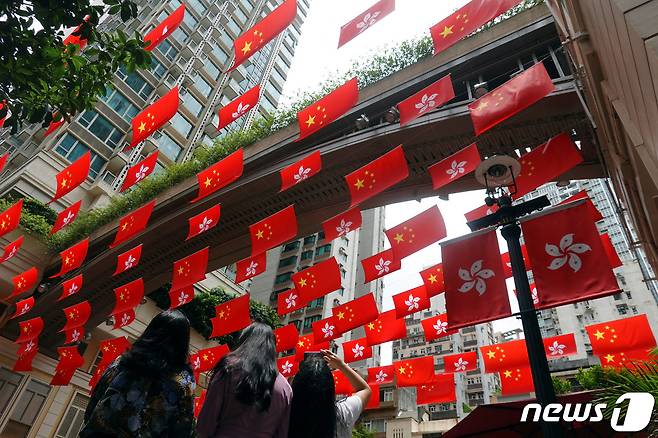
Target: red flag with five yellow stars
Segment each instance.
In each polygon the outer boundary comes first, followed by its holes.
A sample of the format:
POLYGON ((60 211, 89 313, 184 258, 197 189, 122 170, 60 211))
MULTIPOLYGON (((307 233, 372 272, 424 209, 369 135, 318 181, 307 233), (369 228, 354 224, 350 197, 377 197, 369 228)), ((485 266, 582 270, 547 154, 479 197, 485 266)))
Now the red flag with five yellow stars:
POLYGON ((297 327, 291 323, 287 325, 276 329, 274 331, 276 346, 276 352, 281 352, 290 350, 294 349, 299 338, 299 333, 297 327))
POLYGON ((391 249, 395 258, 400 260, 446 237, 447 233, 443 218, 437 206, 433 206, 423 212, 406 221, 401 223, 396 226, 385 231, 385 233, 391 245, 391 249))
POLYGON ((349 210, 333 217, 323 222, 322 225, 325 235, 325 241, 329 242, 361 227, 362 219, 361 211, 357 208, 353 208, 349 210))
POLYGON ((304 358, 305 352, 317 352, 328 349, 330 345, 328 341, 320 344, 314 344, 314 336, 312 332, 310 334, 300 337, 296 344, 295 351, 296 351, 295 356, 298 362, 301 362, 304 358))
POLYGON ((59 213, 53 226, 50 232, 51 235, 57 232, 66 226, 74 222, 81 208, 82 200, 80 200, 70 206, 59 213))
POLYGON ((280 245, 293 238, 297 235, 297 222, 294 207, 295 206, 291 205, 256 223, 249 226, 252 248, 251 252, 252 256, 266 251, 272 248, 280 245))
POLYGON ((84 364, 84 359, 80 354, 77 346, 70 346, 68 347, 59 347, 57 348, 60 360, 56 366, 54 375, 50 382, 50 385, 55 386, 65 386, 69 384, 71 379, 77 368, 84 364))
POLYGON ((398 104, 400 126, 405 126, 421 116, 428 113, 452 100, 455 96, 450 75, 447 75, 416 93, 398 104))
POLYGON ((13 257, 21 248, 23 243, 24 237, 21 235, 15 240, 6 245, 4 248, 2 256, 0 256, 0 263, 4 263, 13 257))
POLYGON ((212 330, 211 337, 217 337, 232 333, 242 329, 251 324, 250 309, 250 298, 248 293, 216 306, 216 316, 211 319, 212 325, 212 330))
POLYGON ((225 106, 220 109, 218 115, 219 120, 217 129, 220 130, 239 118, 246 114, 256 106, 259 100, 260 94, 260 86, 256 85, 247 91, 242 95, 237 97, 225 106))
POLYGON ((30 290, 36 285, 38 278, 38 271, 35 266, 14 277, 13 276, 12 280, 14 288, 11 294, 8 298, 14 297, 30 290))
POLYGON ((590 325, 585 327, 589 337, 594 354, 601 355, 622 351, 629 351, 654 348, 656 345, 656 340, 649 323, 646 314, 641 314, 636 316, 590 325))
POLYGON ((353 78, 320 99, 299 112, 297 116, 300 132, 299 139, 302 139, 316 132, 334 121, 344 114, 358 102, 358 86, 357 79, 353 78))
POLYGON ((83 274, 80 274, 70 279, 62 282, 62 293, 60 297, 59 297, 57 301, 61 300, 77 293, 81 290, 83 282, 83 274))
POLYGON ((159 152, 160 151, 156 150, 154 152, 128 169, 120 190, 122 192, 147 178, 155 169, 159 152))
POLYGON ((339 333, 336 327, 335 319, 333 316, 329 316, 329 317, 316 321, 312 323, 312 328, 314 343, 317 344, 330 341, 337 338, 341 336, 342 333, 339 333))
POLYGON ((130 239, 145 229, 147 225, 155 204, 155 200, 152 201, 122 217, 119 221, 119 225, 115 237, 114 242, 109 246, 112 248, 130 239))
POLYGON ((347 302, 332 309, 332 315, 334 316, 337 329, 341 334, 364 325, 377 319, 379 313, 374 295, 371 292, 363 296, 347 302))
POLYGON ((448 329, 448 318, 446 313, 443 313, 421 320, 421 323, 426 341, 429 342, 438 338, 450 335, 457 332, 457 330, 448 329))
POLYGON ((114 308, 110 314, 115 315, 132 309, 139 305, 144 295, 144 283, 142 277, 114 289, 115 295, 115 304, 114 308))
POLYGON ((243 149, 239 149, 223 159, 197 174, 197 177, 199 189, 197 197, 189 202, 193 203, 209 195, 235 181, 243 174, 243 149))
POLYGON ((527 367, 521 367, 504 369, 500 371, 501 391, 502 395, 526 394, 534 391, 534 386, 532 374, 530 367, 526 366, 527 367))
POLYGON ((261 253, 236 262, 236 278, 235 282, 239 283, 262 273, 266 271, 266 252, 261 253))
POLYGON ((345 342, 342 345, 344 362, 348 363, 363 360, 372 357, 372 347, 367 344, 366 338, 362 338, 354 340, 345 342))
POLYGON ((179 290, 192 285, 199 281, 205 279, 207 268, 209 253, 209 247, 206 247, 198 251, 175 262, 173 266, 173 273, 171 290, 179 290))
MULTIPOLYGON (((200 373, 212 370, 214 367, 221 359, 223 357, 230 352, 229 347, 226 345, 222 344, 217 346, 199 350, 198 352, 190 356, 190 363, 193 369, 195 376, 198 376, 200 373)), ((198 378, 196 378, 196 379, 198 383, 198 378)))
POLYGON ((375 383, 376 384, 381 384, 392 383, 395 373, 393 365, 386 365, 388 366, 372 367, 367 369, 367 379, 366 379, 369 384, 375 383))
POLYGON ((194 405, 193 414, 195 418, 198 418, 198 416, 205 402, 207 392, 208 391, 204 389, 204 391, 203 389, 198 397, 194 397, 194 405))
POLYGON ((179 88, 176 86, 133 118, 131 122, 132 126, 132 139, 128 149, 132 148, 147 138, 175 115, 178 109, 179 101, 179 88))
POLYGON ((374 196, 380 193, 408 177, 409 171, 404 153, 401 145, 389 152, 351 173, 345 176, 351 198, 350 208, 357 205, 374 196))
POLYGON ((44 326, 44 320, 40 317, 36 317, 31 319, 19 322, 19 335, 15 341, 17 343, 21 344, 31 340, 35 339, 39 336, 42 331, 44 326))
POLYGON ((443 267, 442 262, 425 269, 419 273, 422 279, 425 286, 428 297, 432 297, 444 292, 444 288, 443 267))
POLYGON ((436 190, 450 183, 459 179, 463 176, 467 175, 476 170, 481 161, 480 155, 476 144, 474 143, 469 146, 430 166, 428 170, 432 178, 433 189, 436 190))
POLYGON ((138 265, 141 257, 142 248, 143 244, 140 244, 135 247, 117 256, 117 265, 113 276, 117 275, 126 271, 133 268, 138 265))
POLYGON ((195 293, 194 286, 189 286, 180 290, 170 290, 168 294, 170 298, 170 305, 169 309, 171 310, 191 302, 194 298, 195 293))
POLYGON ((299 292, 293 288, 287 291, 282 292, 277 295, 277 313, 281 316, 295 311, 304 308, 308 303, 307 301, 303 301, 300 297, 299 292))
POLYGON ((417 386, 416 391, 416 399, 417 405, 447 403, 456 402, 456 387, 453 374, 436 374, 432 381, 423 385, 417 386))
POLYGON ((178 8, 160 23, 152 30, 144 36, 144 41, 150 43, 144 50, 150 51, 157 47, 160 43, 176 30, 184 18, 185 12, 185 5, 181 4, 178 8))
POLYGON ((341 288, 341 275, 340 268, 334 256, 327 259, 292 275, 295 289, 299 294, 302 301, 309 302, 341 288))
POLYGON ((341 26, 338 47, 339 48, 359 35, 367 29, 371 27, 389 14, 395 10, 395 0, 380 0, 347 23, 341 26))
POLYGON ((16 307, 15 313, 8 319, 12 319, 27 314, 34 306, 35 301, 34 296, 28 298, 23 300, 17 301, 15 305, 16 307))
POLYGON ((422 385, 432 382, 434 375, 434 358, 430 356, 423 357, 398 361, 393 362, 396 378, 396 387, 405 387, 422 385))
POLYGON ((434 45, 434 53, 435 55, 445 50, 467 36, 486 23, 510 9, 522 1, 520 0, 473 0, 449 16, 430 28, 431 35, 434 45))
POLYGON ((322 166, 320 150, 318 150, 291 165, 286 167, 280 171, 281 181, 281 187, 280 192, 284 191, 311 177, 320 172, 322 166))
POLYGON ((602 367, 607 368, 613 368, 620 371, 623 367, 632 371, 638 370, 635 365, 648 362, 654 363, 655 359, 655 355, 652 355, 650 349, 644 349, 640 350, 624 351, 613 353, 607 353, 604 355, 598 355, 602 367))
POLYGON ((401 269, 401 260, 394 257, 392 249, 389 248, 377 254, 361 260, 361 264, 364 272, 364 284, 374 280, 401 269))
POLYGON ((430 301, 424 285, 423 285, 392 296, 396 313, 396 318, 403 318, 416 312, 430 308, 430 301))
POLYGON ((0 237, 12 231, 17 228, 20 222, 21 212, 22 214, 23 199, 19 199, 18 201, 4 211, 0 216, 0 237))
POLYGON ((95 372, 90 381, 89 386, 93 389, 100 378, 110 364, 124 352, 128 350, 131 346, 130 342, 126 338, 125 336, 104 340, 99 343, 99 350, 101 353, 101 359, 95 372))
POLYGON ((88 151, 56 175, 57 186, 55 195, 49 203, 50 203, 69 193, 85 181, 89 174, 91 158, 91 153, 88 151))
POLYGON ((333 370, 332 373, 334 379, 335 393, 337 395, 348 395, 353 393, 354 389, 353 387, 345 375, 339 370, 333 370))
POLYGON ((59 253, 60 254, 62 261, 60 272, 51 276, 50 278, 55 278, 63 275, 71 271, 80 267, 86 258, 89 244, 89 238, 87 238, 59 253))
POLYGON ((233 65, 228 71, 232 71, 277 36, 291 24, 297 15, 297 5, 296 0, 284 0, 284 2, 264 18, 242 34, 234 41, 235 60, 233 65))
POLYGON ((366 336, 368 344, 372 346, 393 340, 405 338, 407 335, 405 319, 396 319, 396 312, 394 308, 393 310, 380 313, 377 319, 365 325, 366 336))
POLYGON ((491 373, 514 367, 524 367, 529 365, 529 360, 525 340, 520 339, 502 343, 479 347, 483 362, 484 367, 487 373, 491 373))
POLYGON ((189 227, 188 235, 186 240, 188 240, 215 227, 218 223, 220 218, 220 212, 221 208, 219 204, 218 204, 188 219, 189 227))
POLYGON ((87 300, 63 309, 66 320, 65 324, 59 332, 82 326, 86 323, 91 313, 91 306, 87 300))
POLYGON ((279 371, 284 377, 289 378, 293 376, 298 372, 299 368, 299 363, 296 359, 296 355, 288 355, 290 356, 285 356, 277 359, 277 367, 279 371))
POLYGON ((444 373, 453 373, 471 371, 477 369, 477 351, 470 351, 468 352, 464 352, 443 356, 444 364, 444 373))

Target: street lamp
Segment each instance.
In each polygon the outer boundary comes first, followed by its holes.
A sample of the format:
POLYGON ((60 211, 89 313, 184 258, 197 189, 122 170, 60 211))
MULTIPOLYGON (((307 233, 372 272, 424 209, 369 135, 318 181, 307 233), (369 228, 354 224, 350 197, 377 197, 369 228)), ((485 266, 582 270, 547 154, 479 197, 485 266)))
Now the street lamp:
MULTIPOLYGON (((516 192, 516 179, 522 167, 517 160, 507 155, 494 155, 481 163, 475 171, 475 178, 486 188, 487 196, 484 202, 489 206, 498 205, 499 209, 493 213, 467 223, 472 231, 493 226, 501 226, 501 233, 507 244, 525 338, 537 401, 543 406, 554 403, 556 399, 536 312, 534 307, 520 243, 521 231, 518 220, 521 217, 551 205, 547 197, 543 196, 516 205, 512 205, 512 197, 516 192)), ((541 425, 544 438, 562 437, 562 431, 558 423, 549 423, 542 420, 541 425)))

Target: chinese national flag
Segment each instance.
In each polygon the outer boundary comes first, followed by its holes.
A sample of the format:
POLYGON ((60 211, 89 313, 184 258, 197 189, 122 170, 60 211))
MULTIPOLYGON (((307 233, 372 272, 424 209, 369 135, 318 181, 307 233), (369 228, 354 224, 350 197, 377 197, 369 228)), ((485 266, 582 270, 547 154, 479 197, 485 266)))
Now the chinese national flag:
POLYGON ((256 107, 260 96, 260 86, 256 85, 221 108, 218 114, 219 121, 218 130, 220 130, 239 118, 246 114, 255 107, 256 107))
POLYGON ((63 125, 65 121, 63 118, 59 121, 55 121, 55 120, 57 113, 53 114, 53 119, 50 123, 47 129, 44 133, 43 137, 44 139, 57 130, 59 127, 63 125))
POLYGON ((33 360, 36 356, 38 352, 38 347, 34 346, 28 351, 18 356, 13 368, 13 372, 28 372, 33 370, 32 365, 33 360))
POLYGON ((368 345, 372 346, 394 340, 405 338, 407 335, 405 319, 397 319, 395 310, 393 310, 382 312, 376 320, 366 324, 365 328, 368 345))
POLYGON ((333 217, 323 222, 322 225, 325 235, 325 241, 329 242, 341 236, 343 236, 350 232, 360 228, 362 223, 362 218, 361 211, 357 208, 353 208, 349 210, 333 217))
POLYGON ((444 287, 443 266, 441 262, 420 272, 420 275, 423 281, 428 297, 432 297, 438 295, 444 291, 444 287))
POLYGON ((114 315, 134 308, 141 303, 141 301, 144 295, 144 286, 143 279, 139 278, 124 285, 114 289, 115 295, 115 306, 110 315, 114 315))
POLYGON ((475 101, 468 105, 469 110, 474 127, 476 135, 480 135, 485 132, 542 99, 554 90, 554 85, 542 62, 539 62, 475 101))
POLYGON ((91 306, 87 300, 63 309, 64 315, 65 313, 66 323, 59 332, 82 326, 86 323, 91 313, 91 306))
POLYGON ((192 285, 199 281, 205 279, 208 261, 209 251, 209 247, 206 247, 184 258, 174 262, 171 290, 179 290, 192 285))
POLYGON ((77 346, 71 346, 67 347, 59 347, 57 348, 60 359, 55 369, 55 373, 49 385, 56 386, 64 386, 68 385, 76 369, 84 364, 84 359, 80 354, 77 346))
POLYGON ((159 151, 156 150, 139 162, 129 168, 120 190, 122 192, 126 190, 145 179, 147 177, 153 172, 156 166, 159 151))
POLYGON ((227 354, 230 352, 228 345, 220 345, 204 349, 198 350, 198 352, 190 356, 190 363, 193 369, 195 376, 198 376, 200 373, 212 370, 217 363, 227 354))
POLYGON ((291 165, 286 167, 280 171, 281 181, 281 192, 288 189, 320 172, 322 167, 321 158, 321 152, 318 150, 291 165))
POLYGON ((347 23, 341 26, 338 47, 339 48, 359 35, 367 29, 371 27, 393 11, 395 8, 395 0, 380 0, 369 8, 347 23))
POLYGON ((62 293, 60 297, 59 297, 57 301, 61 300, 77 293, 81 290, 83 283, 83 274, 80 274, 70 279, 62 282, 62 293))
POLYGON ((21 344, 31 340, 35 339, 39 336, 42 331, 44 326, 44 320, 40 317, 36 317, 31 319, 18 322, 20 334, 15 341, 16 343, 21 344))
POLYGON ((19 199, 18 201, 11 206, 0 215, 0 237, 12 231, 17 228, 19 224, 22 211, 23 199, 19 199))
POLYGON ((423 385, 417 386, 416 391, 416 399, 417 405, 434 404, 456 402, 456 387, 453 374, 436 374, 432 381, 423 385))
POLYGON ((256 52, 262 48, 290 25, 296 17, 297 11, 297 7, 296 0, 284 0, 284 2, 252 27, 239 36, 234 42, 235 61, 229 71, 235 69, 256 52))
POLYGON ((15 305, 16 307, 15 313, 8 319, 12 319, 27 314, 34 306, 35 300, 33 296, 23 300, 17 301, 15 305))
POLYGON ((395 370, 396 384, 399 387, 405 387, 422 385, 431 382, 434 376, 434 360, 432 356, 427 356, 418 358, 392 362, 395 370))
POLYGON ((516 192, 514 196, 517 199, 532 191, 538 187, 560 176, 582 162, 583 158, 576 145, 567 133, 562 133, 550 139, 545 143, 537 147, 520 158, 521 169, 520 173, 516 178, 516 192))
POLYGON ((400 126, 405 126, 419 117, 434 110, 439 107, 452 100, 455 96, 450 73, 448 75, 431 84, 398 104, 400 126))
POLYGON ((368 345, 366 339, 363 338, 350 341, 342 343, 343 353, 344 362, 349 363, 366 359, 372 357, 372 347, 368 345))
POLYGON ((297 113, 297 117, 300 131, 300 140, 318 131, 324 127, 330 124, 344 114, 358 102, 358 85, 356 77, 348 81, 320 99, 297 113))
POLYGON ((334 379, 335 389, 335 395, 346 395, 354 393, 354 389, 347 378, 342 372, 338 370, 334 370, 332 373, 334 379))
POLYGON ((291 323, 287 325, 276 329, 274 331, 276 346, 276 352, 281 352, 290 350, 294 349, 299 338, 299 333, 297 327, 291 323))
POLYGON ((294 288, 287 291, 279 293, 277 296, 277 313, 281 316, 293 312, 297 310, 302 309, 309 303, 302 300, 298 291, 294 288))
POLYGON ((113 329, 118 329, 130 325, 134 321, 136 316, 135 313, 134 308, 130 308, 118 313, 113 315, 114 319, 114 324, 113 329))
MULTIPOLYGON (((8 160, 9 156, 9 152, 7 152, 0 156, 0 172, 2 172, 8 160)), ((0 121, 0 127, 2 127, 2 122, 5 120, 3 119, 1 120, 0 121)), ((2 104, 0 104, 0 109, 2 108, 2 104)))
POLYGON ((69 193, 85 181, 89 174, 91 157, 91 153, 88 151, 71 164, 56 175, 57 186, 55 195, 50 202, 52 202, 69 193))
POLYGON ((284 377, 289 378, 293 376, 298 372, 299 368, 299 364, 296 359, 296 355, 292 355, 283 357, 277 359, 277 367, 279 371, 284 377))
POLYGON ((377 254, 361 260, 361 262, 364 272, 365 283, 369 282, 382 277, 388 274, 396 271, 401 268, 401 260, 394 258, 393 251, 389 248, 377 254))
POLYGON ((186 304, 190 303, 194 298, 194 286, 189 286, 179 290, 169 290, 170 304, 170 309, 174 309, 186 304))
POLYGON ((177 85, 163 96, 133 118, 131 122, 132 126, 132 139, 130 145, 127 149, 132 148, 147 138, 175 115, 178 109, 179 101, 179 90, 177 85))
POLYGON ((479 347, 483 360, 484 368, 487 373, 491 373, 514 367, 522 367, 529 366, 529 360, 525 340, 520 338, 519 340, 479 347))
POLYGON ((252 256, 266 251, 272 248, 280 245, 293 238, 297 235, 297 221, 294 208, 295 206, 291 205, 256 223, 249 226, 252 246, 252 256))
POLYGON ((629 351, 654 348, 656 345, 656 341, 650 325, 645 314, 635 316, 596 324, 584 327, 587 331, 594 354, 599 355, 621 351, 629 351))
POLYGON ((510 316, 511 312, 505 280, 505 276, 495 230, 489 230, 475 233, 443 243, 441 247, 444 272, 446 309, 450 328, 459 328, 510 316), (478 252, 472 249, 478 247, 478 252))
POLYGON ((633 371, 637 370, 636 364, 644 363, 648 362, 655 363, 655 355, 651 355, 651 350, 634 350, 632 351, 623 351, 614 353, 606 353, 608 354, 598 356, 602 367, 607 368, 613 368, 620 371, 623 368, 633 371))
POLYGON ((549 359, 553 359, 577 354, 577 347, 574 334, 572 333, 568 333, 543 339, 544 346, 547 358, 549 359))
POLYGON ((520 0, 473 0, 449 16, 430 28, 432 38, 434 46, 434 53, 435 55, 445 50, 467 36, 486 23, 510 9, 522 1, 520 0))
POLYGON ((477 369, 477 352, 475 351, 461 353, 443 356, 444 364, 444 373, 453 373, 469 371, 477 369))
POLYGON ((266 271, 266 252, 261 253, 236 262, 236 278, 235 282, 239 283, 258 275, 266 271))
POLYGON ((589 196, 586 190, 582 190, 557 204, 558 205, 562 205, 567 203, 576 201, 581 199, 585 199, 589 209, 591 210, 592 219, 596 222, 603 219, 603 216, 598 210, 589 196))
POLYGON ((212 330, 211 337, 217 337, 232 333, 242 329, 251 324, 250 309, 250 298, 248 293, 216 306, 216 316, 211 319, 212 325, 212 330))
POLYGON ((396 313, 396 318, 400 319, 419 311, 427 309, 430 307, 430 301, 425 289, 424 285, 412 289, 392 296, 396 313))
POLYGON ((295 348, 297 361, 300 362, 304 359, 304 352, 319 352, 320 350, 324 350, 329 349, 330 345, 328 341, 317 344, 313 343, 314 337, 313 333, 305 336, 300 337, 295 348))
POLYGON ((86 46, 88 42, 87 39, 83 38, 80 33, 79 33, 83 24, 88 21, 90 17, 88 15, 84 17, 84 22, 77 26, 62 42, 64 46, 73 44, 78 45, 79 48, 75 51, 77 52, 82 51, 86 46))
POLYGON ((0 263, 4 263, 13 257, 19 251, 22 246, 24 238, 22 234, 15 240, 6 245, 0 258, 0 263))
POLYGON ((341 334, 366 324, 377 319, 379 314, 374 295, 371 293, 368 294, 335 307, 331 310, 335 319, 336 327, 341 334))
POLYGON ((341 288, 341 275, 340 268, 334 256, 327 259, 303 270, 292 275, 292 281, 294 282, 295 288, 299 293, 301 299, 305 302, 309 302, 341 288))
POLYGON ((142 244, 139 245, 117 256, 117 265, 113 276, 117 275, 126 271, 138 265, 141 257, 142 248, 142 244))
POLYGON ((112 248, 130 239, 145 229, 147 225, 155 204, 155 200, 154 200, 124 216, 120 219, 118 229, 114 241, 109 247, 112 248))
POLYGON ((442 313, 444 314, 439 314, 432 317, 421 320, 421 323, 426 341, 429 342, 438 338, 450 335, 457 332, 457 330, 448 329, 448 318, 446 313, 442 313))
POLYGON ((350 208, 355 206, 382 192, 408 177, 409 171, 406 159, 401 145, 362 167, 345 176, 351 198, 350 208))
POLYGON ((330 341, 337 338, 341 335, 336 328, 335 317, 331 316, 326 318, 316 321, 312 323, 312 328, 314 343, 317 344, 330 341))
POLYGON ((81 208, 82 200, 79 200, 66 209, 59 213, 53 226, 50 232, 51 235, 57 232, 66 226, 74 222, 81 208))
POLYGON ((109 364, 111 363, 124 352, 128 350, 131 346, 130 342, 129 342, 125 336, 104 340, 99 343, 99 349, 102 353, 101 364, 109 364))
POLYGON ((477 168, 481 161, 480 155, 476 144, 474 143, 469 146, 444 159, 428 168, 430 174, 432 179, 433 189, 436 190, 472 172, 477 168))
POLYGON ((542 212, 533 218, 522 221, 522 229, 529 257, 531 261, 534 279, 539 295, 541 308, 552 307, 606 296, 618 292, 619 288, 589 209, 584 200, 542 212))
MULTIPOLYGON (((501 258, 506 278, 510 278, 513 277, 509 252, 507 252, 503 254, 502 253, 501 258)), ((525 245, 521 245, 522 254, 525 267, 527 271, 532 269, 531 268, 529 259, 525 245)))
POLYGON ((38 271, 35 266, 12 278, 14 288, 11 294, 8 298, 14 297, 30 290, 36 285, 38 278, 38 271))
POLYGON ((89 239, 87 238, 59 253, 60 254, 62 262, 60 271, 56 274, 53 275, 49 278, 55 278, 63 275, 81 266, 85 259, 88 251, 89 239))
POLYGON ((369 384, 372 392, 371 396, 367 404, 364 409, 365 410, 376 409, 380 408, 381 404, 380 395, 380 389, 379 385, 375 384, 369 384))
POLYGON ((188 219, 189 229, 186 240, 188 240, 215 227, 218 223, 220 218, 220 203, 188 219))
POLYGON ((623 265, 622 261, 621 261, 617 252, 612 243, 608 233, 603 233, 605 234, 600 235, 601 241, 611 267, 612 269, 619 267, 623 265))
POLYGON ((194 405, 193 414, 195 418, 198 418, 198 416, 205 402, 206 395, 208 391, 204 389, 199 396, 194 398, 194 405))
POLYGON ((243 149, 241 148, 197 174, 198 185, 199 187, 197 197, 189 202, 195 202, 217 191, 238 179, 243 174, 243 149))
POLYGON ((534 391, 534 387, 531 368, 527 366, 525 367, 513 368, 505 369, 500 371, 501 389, 502 395, 509 395, 530 393, 534 391))
POLYGON ((150 44, 144 49, 151 52, 159 44, 175 31, 183 20, 185 13, 185 5, 183 4, 160 23, 152 30, 144 36, 144 41, 150 44))
POLYGON ((437 206, 433 206, 412 218, 395 226, 385 231, 395 258, 400 260, 442 239, 447 236, 444 220, 437 206))
POLYGON ((370 384, 374 383, 377 384, 381 384, 392 383, 395 373, 393 365, 386 365, 388 366, 373 367, 367 369, 367 382, 370 384))
POLYGON ((498 206, 496 205, 491 206, 483 205, 479 207, 464 214, 465 217, 468 223, 469 222, 479 219, 493 213, 498 210, 498 206))

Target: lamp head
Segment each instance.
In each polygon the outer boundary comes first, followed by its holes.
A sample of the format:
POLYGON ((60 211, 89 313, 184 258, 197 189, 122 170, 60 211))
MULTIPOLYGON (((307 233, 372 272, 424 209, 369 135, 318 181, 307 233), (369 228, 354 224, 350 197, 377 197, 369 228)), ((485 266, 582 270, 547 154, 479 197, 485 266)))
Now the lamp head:
POLYGON ((507 155, 501 154, 496 154, 481 162, 475 171, 475 177, 477 181, 488 189, 498 188, 510 185, 519 174, 521 169, 520 163, 515 159, 507 155))

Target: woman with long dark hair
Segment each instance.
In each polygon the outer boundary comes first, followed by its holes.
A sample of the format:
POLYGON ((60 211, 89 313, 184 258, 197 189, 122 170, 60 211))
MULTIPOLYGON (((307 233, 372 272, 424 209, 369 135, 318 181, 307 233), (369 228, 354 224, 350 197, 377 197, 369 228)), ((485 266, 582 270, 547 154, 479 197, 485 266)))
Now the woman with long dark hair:
POLYGON ((276 363, 275 337, 271 328, 267 325, 257 322, 244 329, 240 336, 237 348, 220 360, 213 370, 205 401, 197 420, 197 437, 230 438, 244 437, 255 438, 286 438, 288 434, 290 407, 292 391, 287 381, 277 370, 276 363))
POLYGON ((365 380, 341 359, 329 350, 322 350, 320 355, 308 354, 301 363, 292 383, 292 387, 294 395, 291 412, 289 438, 351 438, 354 426, 371 396, 371 390, 365 380), (336 401, 334 380, 330 368, 341 370, 355 390, 354 394, 340 401, 336 401))
POLYGON ((173 309, 156 315, 130 349, 108 367, 93 390, 92 397, 85 413, 84 424, 79 437, 103 438, 108 437, 191 437, 194 431, 193 404, 194 378, 188 363, 190 332, 190 323, 182 312, 173 309))

